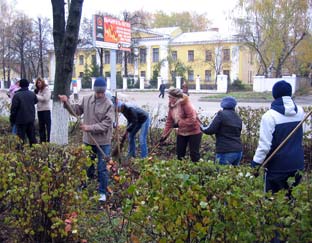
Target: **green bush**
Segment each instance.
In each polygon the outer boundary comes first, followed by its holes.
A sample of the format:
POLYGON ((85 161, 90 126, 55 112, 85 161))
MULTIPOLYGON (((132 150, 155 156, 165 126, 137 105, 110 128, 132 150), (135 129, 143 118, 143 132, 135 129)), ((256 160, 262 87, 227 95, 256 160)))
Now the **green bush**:
MULTIPOLYGON (((285 196, 285 190, 273 195, 263 193, 263 186, 262 177, 255 178, 250 168, 242 166, 236 167, 215 165, 211 162, 190 163, 189 161, 165 160, 152 159, 135 163, 136 171, 139 171, 138 179, 125 190, 128 193, 123 202, 123 213, 129 221, 128 230, 130 237, 137 239, 142 242, 269 242, 277 230, 281 235, 281 239, 290 242, 312 242, 312 214, 311 197, 312 193, 311 178, 307 178, 297 187, 293 191, 293 199, 289 201, 285 196)), ((121 178, 121 183, 129 182, 128 176, 121 178)))
POLYGON ((16 149, 21 147, 15 136, 0 137, 0 213, 1 223, 0 238, 3 242, 6 239, 15 240, 18 242, 70 242, 78 239, 77 225, 78 217, 82 217, 85 212, 81 209, 84 202, 86 202, 87 196, 85 191, 82 192, 78 190, 85 177, 85 170, 86 164, 90 163, 86 158, 86 151, 81 147, 63 147, 50 144, 35 145, 30 148, 26 146, 22 149, 16 149), (5 232, 10 232, 6 235, 1 235, 5 232))

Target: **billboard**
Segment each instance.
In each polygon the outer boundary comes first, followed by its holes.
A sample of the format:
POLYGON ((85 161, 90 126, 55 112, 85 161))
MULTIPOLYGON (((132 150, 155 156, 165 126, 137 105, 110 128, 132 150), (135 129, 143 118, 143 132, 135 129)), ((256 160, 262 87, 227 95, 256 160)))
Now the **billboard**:
POLYGON ((119 50, 130 51, 131 39, 131 26, 129 22, 127 22, 113 18, 99 15, 94 15, 93 22, 93 38, 94 46, 103 48, 119 50))

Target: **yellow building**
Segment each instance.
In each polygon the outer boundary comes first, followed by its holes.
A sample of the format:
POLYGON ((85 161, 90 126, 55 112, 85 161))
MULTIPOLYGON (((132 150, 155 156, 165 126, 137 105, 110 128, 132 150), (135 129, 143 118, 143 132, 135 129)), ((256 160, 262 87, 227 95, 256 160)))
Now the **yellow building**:
MULTIPOLYGON (((237 41, 235 36, 223 35, 214 29, 206 32, 196 32, 182 33, 180 27, 169 27, 167 28, 159 28, 147 30, 135 30, 132 35, 133 48, 131 53, 126 54, 121 51, 117 51, 116 56, 116 70, 118 75, 123 76, 125 68, 127 68, 128 76, 139 78, 144 78, 146 85, 151 80, 158 76, 166 82, 170 82, 175 83, 175 76, 181 76, 192 85, 196 78, 200 78, 201 84, 214 84, 217 74, 226 74, 231 82, 238 79, 246 83, 252 83, 252 78, 256 73, 257 63, 255 60, 255 54, 248 48, 237 41), (126 67, 122 60, 124 60, 124 55, 128 55, 126 67), (181 68, 183 65, 184 69, 181 75, 181 68)), ((76 53, 74 68, 73 79, 82 78, 87 64, 90 69, 92 62, 96 62, 99 66, 99 56, 95 48, 78 49, 76 53)), ((110 50, 105 50, 103 58, 103 74, 110 77, 110 50)), ((54 75, 53 68, 53 56, 50 57, 50 79, 53 80, 54 75)))

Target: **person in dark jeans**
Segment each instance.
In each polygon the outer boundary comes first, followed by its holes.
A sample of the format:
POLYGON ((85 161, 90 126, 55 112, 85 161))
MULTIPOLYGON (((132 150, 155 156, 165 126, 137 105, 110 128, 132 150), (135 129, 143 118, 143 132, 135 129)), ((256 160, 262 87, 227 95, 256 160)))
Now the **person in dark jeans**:
POLYGON ((166 87, 166 85, 162 82, 160 85, 159 89, 160 93, 158 97, 160 98, 160 97, 164 98, 165 91, 166 87))
POLYGON ((199 151, 201 140, 202 134, 200 129, 200 125, 199 121, 197 117, 197 113, 190 101, 188 96, 182 93, 181 89, 173 88, 168 91, 169 99, 169 109, 164 131, 159 142, 163 143, 169 135, 173 129, 177 129, 177 142, 176 149, 177 157, 180 161, 186 156, 186 149, 189 145, 190 155, 192 162, 196 162, 200 160, 200 155, 199 151))
POLYGON ((121 112, 127 120, 127 128, 129 144, 128 151, 128 157, 136 157, 136 150, 135 137, 140 129, 140 134, 139 139, 141 154, 141 158, 144 158, 148 156, 147 138, 150 122, 149 114, 142 109, 136 106, 126 103, 120 101, 116 101, 116 97, 113 97, 113 103, 117 106, 118 112, 121 112))
POLYGON ((51 113, 50 106, 51 92, 48 85, 45 82, 42 78, 38 77, 35 84, 35 93, 37 97, 38 101, 37 106, 37 113, 38 115, 39 127, 40 143, 44 142, 48 142, 50 141, 51 121, 51 113))
POLYGON ((242 120, 239 116, 235 111, 235 107, 237 103, 235 98, 229 96, 224 98, 223 98, 220 105, 223 109, 218 112, 208 127, 200 126, 203 133, 211 135, 215 134, 216 138, 216 160, 219 164, 226 165, 228 164, 233 165, 239 165, 240 161, 242 157, 242 144, 240 139, 242 127, 242 120))
POLYGON ((16 131, 19 138, 25 143, 26 141, 26 135, 30 145, 37 143, 35 135, 35 128, 34 124, 35 118, 35 105, 38 101, 36 96, 33 92, 28 89, 29 83, 27 79, 22 79, 19 81, 20 85, 20 89, 16 91, 14 96, 12 100, 10 119, 11 124, 16 124, 16 131))

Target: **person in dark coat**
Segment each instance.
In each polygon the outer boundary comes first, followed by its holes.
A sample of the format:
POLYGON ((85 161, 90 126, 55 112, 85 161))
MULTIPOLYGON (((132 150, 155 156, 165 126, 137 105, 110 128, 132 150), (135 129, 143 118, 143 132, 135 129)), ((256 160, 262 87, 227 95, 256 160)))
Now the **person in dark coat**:
MULTIPOLYGON (((260 125, 259 143, 250 166, 254 167, 261 165, 265 160, 282 142, 301 121, 304 117, 304 112, 302 108, 294 103, 291 97, 292 93, 292 88, 290 84, 283 80, 278 82, 273 86, 272 93, 274 100, 271 105, 271 107, 262 117, 260 125)), ((297 172, 304 169, 304 152, 302 144, 303 134, 303 130, 302 127, 297 130, 281 149, 273 156, 266 166, 265 185, 265 191, 275 193, 282 189, 290 189, 287 181, 289 177, 295 177, 295 185, 300 182, 301 176, 297 172)))
POLYGON ((121 112, 127 120, 127 128, 129 144, 128 151, 128 157, 136 157, 136 150, 135 137, 139 130, 141 130, 139 140, 141 152, 141 158, 144 158, 148 156, 147 138, 150 121, 149 115, 147 112, 140 108, 131 104, 125 103, 118 101, 113 97, 113 103, 117 106, 118 112, 121 112))
POLYGON ((159 89, 160 93, 158 97, 160 98, 160 97, 164 98, 164 97, 166 86, 164 83, 161 83, 159 89))
POLYGON ((36 96, 33 92, 28 89, 29 83, 27 79, 22 79, 19 81, 20 85, 20 89, 16 91, 12 101, 10 117, 10 123, 16 125, 16 132, 20 139, 25 143, 26 139, 26 134, 30 145, 37 143, 35 135, 35 124, 34 126, 35 118, 35 105, 38 101, 36 96))
POLYGON ((203 133, 211 135, 215 134, 216 138, 216 160, 222 165, 239 165, 240 161, 242 157, 242 144, 240 139, 242 127, 242 120, 239 115, 235 111, 235 107, 237 103, 235 98, 229 96, 222 99, 221 106, 223 109, 218 112, 208 127, 200 126, 203 133))

